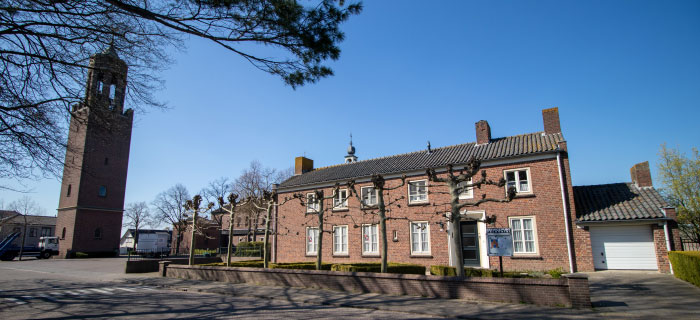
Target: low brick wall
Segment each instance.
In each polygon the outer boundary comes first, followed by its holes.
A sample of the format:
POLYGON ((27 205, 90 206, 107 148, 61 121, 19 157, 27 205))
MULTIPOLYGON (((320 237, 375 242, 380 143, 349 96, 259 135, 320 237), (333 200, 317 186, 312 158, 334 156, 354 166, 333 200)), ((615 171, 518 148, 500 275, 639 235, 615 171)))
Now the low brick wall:
MULTIPOLYGON (((125 273, 142 273, 155 272, 159 271, 159 263, 164 260, 150 259, 145 259, 143 260, 138 260, 126 261, 125 266, 125 273)), ((222 257, 195 257, 195 264, 204 264, 209 263, 222 262, 222 257)), ((171 264, 178 265, 187 265, 189 261, 188 258, 169 258, 168 260, 171 264)))
POLYGON ((563 306, 579 308, 591 308, 587 275, 574 274, 566 275, 559 279, 524 279, 502 278, 465 278, 424 275, 387 274, 376 273, 273 269, 172 265, 165 261, 160 264, 161 276, 185 279, 208 280, 235 283, 248 283, 260 285, 312 288, 351 292, 420 296, 427 297, 517 303, 526 303, 553 306, 563 306))

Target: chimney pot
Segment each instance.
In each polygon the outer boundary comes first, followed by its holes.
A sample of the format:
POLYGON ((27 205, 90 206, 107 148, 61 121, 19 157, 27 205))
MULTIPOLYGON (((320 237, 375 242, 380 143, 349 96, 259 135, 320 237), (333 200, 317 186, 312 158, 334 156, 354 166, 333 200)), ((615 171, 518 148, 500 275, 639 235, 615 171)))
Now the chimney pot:
POLYGON ((646 161, 641 163, 635 164, 630 170, 632 181, 634 183, 639 187, 652 187, 652 182, 649 165, 648 161, 646 161))
POLYGON ((487 121, 485 120, 481 120, 477 122, 476 122, 475 126, 476 130, 477 145, 486 144, 490 142, 491 138, 491 132, 490 127, 487 121))
POLYGON ((542 110, 544 129, 545 134, 561 133, 560 121, 557 107, 551 108, 542 110))
POLYGON ((305 157, 296 157, 295 160, 295 175, 300 175, 309 172, 313 170, 313 160, 305 157))

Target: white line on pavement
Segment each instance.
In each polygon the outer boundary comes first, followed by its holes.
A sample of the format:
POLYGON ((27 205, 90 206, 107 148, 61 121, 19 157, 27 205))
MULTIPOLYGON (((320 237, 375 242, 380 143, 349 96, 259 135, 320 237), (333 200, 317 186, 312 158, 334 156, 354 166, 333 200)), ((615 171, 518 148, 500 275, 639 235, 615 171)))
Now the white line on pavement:
POLYGON ((92 288, 90 289, 89 290, 100 293, 105 294, 113 294, 110 292, 102 289, 92 288))
POLYGON ((137 291, 129 288, 123 287, 118 287, 114 289, 121 290, 129 292, 135 292, 137 291))
POLYGON ((13 302, 16 304, 21 305, 21 304, 25 304, 27 302, 14 298, 3 298, 8 301, 13 302))

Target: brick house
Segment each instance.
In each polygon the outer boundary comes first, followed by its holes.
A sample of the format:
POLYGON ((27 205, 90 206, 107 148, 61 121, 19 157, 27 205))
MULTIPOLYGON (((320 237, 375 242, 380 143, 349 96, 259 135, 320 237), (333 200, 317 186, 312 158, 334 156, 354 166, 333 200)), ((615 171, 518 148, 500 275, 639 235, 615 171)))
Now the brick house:
MULTIPOLYGON (((219 247, 221 234, 219 225, 214 221, 202 217, 198 217, 198 228, 204 233, 196 232, 194 249, 217 250, 219 247)), ((188 254, 191 246, 192 224, 190 217, 186 223, 187 226, 184 232, 180 235, 177 228, 173 225, 171 249, 173 254, 188 254), (179 247, 178 246, 178 241, 180 242, 179 247)))
MULTIPOLYGON (((626 214, 631 218, 624 222, 607 220, 593 226, 595 214, 591 209, 612 206, 618 209, 635 211, 631 206, 618 205, 601 196, 598 206, 589 206, 579 215, 574 190, 585 191, 586 187, 572 187, 567 146, 561 130, 557 108, 542 110, 544 131, 501 138, 492 138, 490 125, 483 120, 476 123, 476 142, 426 150, 357 162, 354 146, 350 145, 344 164, 314 169, 312 160, 302 157, 295 158, 295 175, 278 186, 279 199, 291 197, 295 193, 307 194, 321 188, 327 196, 333 193, 334 185, 340 184, 340 195, 324 204, 334 210, 326 216, 322 259, 327 262, 379 262, 379 245, 377 219, 354 197, 348 197, 347 181, 354 180, 358 191, 369 205, 378 198, 371 187, 370 176, 376 173, 385 176, 387 188, 400 186, 402 175, 406 175, 406 184, 396 190, 385 192, 385 198, 396 202, 388 215, 391 219, 387 223, 389 261, 430 265, 452 265, 447 221, 444 216, 449 210, 448 188, 427 180, 426 169, 430 168, 444 175, 449 164, 460 170, 472 156, 480 160, 488 178, 494 180, 504 179, 518 191, 511 203, 487 203, 462 211, 460 226, 465 266, 484 268, 497 268, 499 258, 487 256, 486 228, 512 228, 514 256, 503 258, 504 270, 546 270, 558 268, 568 271, 590 271, 603 266, 594 258, 591 234, 597 235, 604 225, 613 227, 634 224, 646 225, 658 258, 658 267, 651 269, 668 270, 666 236, 659 228, 673 229, 673 216, 669 207, 663 217, 658 216, 666 205, 651 186, 640 185, 644 194, 655 194, 657 216, 652 220, 644 220, 644 214, 626 214)), ((312 261, 316 259, 315 244, 319 236, 315 220, 299 202, 292 201, 278 207, 275 227, 277 235, 273 242, 273 259, 278 262, 312 261)), ((460 194, 460 202, 483 198, 505 198, 506 187, 485 186, 480 189, 469 190, 460 194)), ((593 242, 597 247, 616 240, 604 236, 593 242)), ((640 167, 632 176, 639 177, 645 175, 640 167)), ((650 205, 640 200, 640 206, 650 205)))
MULTIPOLYGON (((232 243, 235 248, 240 242, 263 241, 264 235, 264 221, 265 213, 257 209, 257 214, 253 214, 252 209, 245 206, 241 208, 238 208, 235 214, 233 224, 233 234, 232 243)), ((212 220, 220 222, 221 228, 221 248, 227 248, 228 244, 228 234, 231 221, 229 213, 222 209, 218 209, 212 212, 212 220)))
MULTIPOLYGON (((56 217, 32 215, 26 215, 26 231, 25 246, 37 246, 39 242, 39 238, 45 236, 55 236, 56 217)), ((0 219, 3 223, 0 227, 0 239, 4 239, 13 232, 23 232, 24 228, 25 220, 23 215, 15 211, 0 210, 0 219)), ((12 242, 12 245, 17 246, 21 246, 22 234, 12 242)))

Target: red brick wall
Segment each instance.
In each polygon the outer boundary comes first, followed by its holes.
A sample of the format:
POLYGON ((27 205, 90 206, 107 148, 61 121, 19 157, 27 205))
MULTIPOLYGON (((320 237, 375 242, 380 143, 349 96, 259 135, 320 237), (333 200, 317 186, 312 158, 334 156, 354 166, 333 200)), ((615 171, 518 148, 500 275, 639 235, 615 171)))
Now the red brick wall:
POLYGON ((208 280, 236 283, 251 283, 262 285, 301 287, 350 292, 372 293, 396 295, 408 295, 428 297, 465 299, 495 302, 526 303, 554 306, 571 306, 581 308, 591 308, 587 276, 580 276, 571 278, 553 279, 463 278, 419 275, 339 272, 308 270, 292 270, 252 268, 236 268, 172 265, 165 262, 160 263, 160 272, 162 276, 174 278, 208 280))
MULTIPOLYGON (((214 224, 207 227, 199 227, 205 232, 206 236, 202 234, 198 233, 195 236, 195 249, 200 249, 215 250, 219 248, 220 242, 220 230, 218 226, 214 224)), ((177 250, 178 232, 177 228, 173 228, 173 233, 171 246, 171 250, 176 254, 184 254, 189 253, 189 249, 191 244, 191 225, 188 225, 186 231, 182 235, 180 242, 179 252, 174 252, 177 250)))
POLYGON ((652 228, 653 237, 654 239, 654 243, 659 271, 667 273, 670 272, 670 263, 669 263, 666 239, 664 227, 653 223, 652 228))
MULTIPOLYGON (((488 216, 495 215, 497 219, 496 223, 487 227, 509 227, 508 217, 525 216, 535 216, 538 241, 538 252, 536 256, 503 258, 504 270, 547 270, 556 268, 569 269, 564 220, 558 170, 556 159, 549 159, 530 162, 486 168, 488 178, 497 180, 503 177, 503 170, 529 167, 533 195, 514 199, 511 203, 487 203, 468 210, 473 211, 484 210, 488 216)), ((389 247, 388 260, 394 262, 415 263, 425 265, 447 265, 449 260, 446 224, 441 232, 439 222, 446 221, 442 214, 449 211, 448 195, 440 193, 448 191, 446 187, 429 187, 429 206, 408 206, 407 201, 407 185, 391 192, 384 198, 393 200, 402 196, 406 199, 399 200, 400 207, 392 207, 389 216, 397 219, 388 221, 389 247), (409 221, 430 221, 431 257, 412 257, 410 253, 409 221), (398 234, 398 242, 392 242, 391 237, 395 229, 398 234)), ((305 227, 314 227, 317 220, 315 216, 306 216, 304 207, 300 206, 299 201, 292 201, 280 207, 279 213, 277 248, 277 260, 281 262, 314 261, 316 256, 305 256, 305 227)), ((363 257, 361 251, 361 224, 377 222, 376 218, 359 209, 359 201, 352 197, 349 201, 350 211, 328 214, 323 230, 330 231, 334 225, 348 225, 348 256, 332 256, 332 234, 325 233, 323 243, 323 260, 329 262, 379 262, 379 257, 363 257)), ((574 236, 576 251, 585 270, 592 269, 592 259, 590 255, 590 242, 585 231, 579 229, 574 231, 574 236)), ((505 190, 494 186, 486 186, 483 188, 474 190, 474 199, 478 199, 485 193, 488 197, 503 198, 505 190)), ((573 193, 569 179, 566 179, 569 202, 573 205, 573 193)), ((399 178, 386 181, 388 189, 401 183, 399 178)), ((498 267, 498 257, 490 257, 491 268, 498 267)), ((568 160, 563 160, 567 177, 569 177, 568 160)), ((280 193, 280 199, 290 197, 293 193, 280 193)), ((368 186, 369 182, 356 185, 358 193, 362 186, 368 186)), ((426 176, 410 177, 408 180, 426 179, 426 176)), ((325 194, 332 194, 331 188, 326 188, 325 194)), ((332 206, 329 199, 325 207, 332 206)), ((576 218, 572 208, 572 221, 576 218)))

